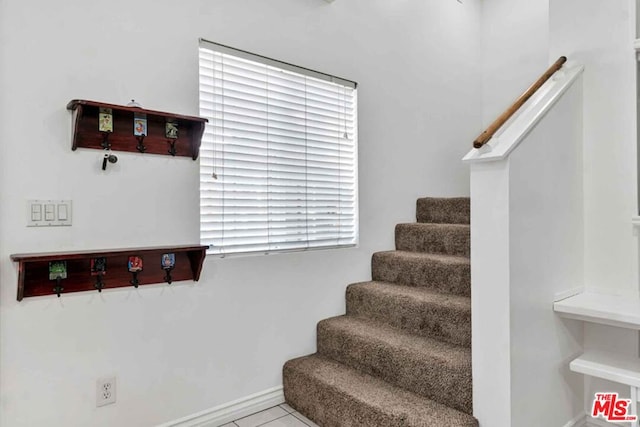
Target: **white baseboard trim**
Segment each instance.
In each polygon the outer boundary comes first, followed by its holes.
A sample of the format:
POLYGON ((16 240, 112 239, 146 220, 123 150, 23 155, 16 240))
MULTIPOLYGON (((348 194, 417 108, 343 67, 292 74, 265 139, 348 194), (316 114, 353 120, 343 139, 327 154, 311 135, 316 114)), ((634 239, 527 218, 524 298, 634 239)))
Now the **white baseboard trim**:
POLYGON ((600 419, 594 418, 589 417, 586 424, 584 425, 587 427, 624 427, 624 426, 628 427, 632 424, 626 423, 627 424, 613 423, 609 423, 600 419))
POLYGON ((580 414, 582 415, 578 415, 564 425, 563 427, 587 427, 587 418, 586 414, 580 414))
POLYGON ((279 386, 208 409, 167 423, 162 424, 156 427, 217 427, 246 416, 280 404, 284 403, 283 386, 279 386))
POLYGON ((608 422, 600 418, 594 418, 590 416, 585 416, 585 424, 583 424, 587 427, 625 427, 623 426, 629 427, 631 423, 622 424, 618 423, 608 422))
MULTIPOLYGON (((600 418, 593 418, 587 414, 583 414, 577 416, 573 419, 565 424, 563 427, 624 427, 624 424, 615 423, 611 423, 607 422, 600 418)), ((625 426, 629 427, 629 422, 625 426)))

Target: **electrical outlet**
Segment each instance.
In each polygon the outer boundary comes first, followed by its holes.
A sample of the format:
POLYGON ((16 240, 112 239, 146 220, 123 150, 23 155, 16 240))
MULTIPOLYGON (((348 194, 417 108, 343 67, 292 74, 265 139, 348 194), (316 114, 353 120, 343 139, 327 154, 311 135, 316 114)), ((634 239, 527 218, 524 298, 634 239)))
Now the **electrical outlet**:
POLYGON ((116 401, 116 377, 106 377, 97 380, 96 385, 96 406, 99 407, 115 403, 116 401))

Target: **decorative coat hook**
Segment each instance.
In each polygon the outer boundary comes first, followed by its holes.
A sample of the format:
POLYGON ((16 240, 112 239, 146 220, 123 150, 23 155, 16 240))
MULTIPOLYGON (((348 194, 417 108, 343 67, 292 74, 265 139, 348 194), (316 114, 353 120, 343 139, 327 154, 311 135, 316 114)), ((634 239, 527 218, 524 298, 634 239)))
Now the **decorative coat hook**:
POLYGON ((105 153, 103 159, 102 165, 102 169, 103 171, 106 170, 107 162, 114 164, 118 161, 118 160, 117 156, 114 155, 109 153, 105 153))
POLYGON ((102 279, 102 275, 98 275, 96 279, 96 283, 94 285, 95 288, 101 293, 101 292, 104 287, 104 283, 102 279))
POLYGON ((108 150, 111 148, 111 144, 109 140, 109 138, 110 132, 102 132, 102 137, 103 139, 100 145, 102 145, 100 146, 106 150, 108 150))
POLYGON ((52 290, 60 297, 61 293, 64 289, 61 285, 62 280, 67 278, 67 269, 65 261, 53 261, 49 263, 49 280, 55 280, 56 284, 52 290))
POLYGON ((146 147, 143 142, 144 140, 144 136, 137 136, 136 138, 138 142, 137 146, 136 144, 136 148, 140 153, 144 153, 146 151, 146 147))
POLYGON ((60 297, 61 293, 64 289, 61 285, 62 278, 59 275, 56 279, 56 284, 53 289, 53 290, 56 294, 58 298, 60 297))
POLYGON ((168 153, 175 157, 176 151, 175 144, 178 138, 178 126, 177 122, 171 121, 167 121, 165 125, 165 136, 170 147, 168 153))
POLYGON ((94 286, 100 293, 104 287, 104 282, 102 278, 106 273, 106 257, 99 257, 97 258, 91 258, 91 275, 96 277, 96 282, 94 286))
POLYGON ((138 256, 130 256, 128 259, 128 271, 132 273, 133 277, 130 283, 137 289, 140 284, 137 277, 139 272, 143 271, 143 262, 142 257, 138 256))
POLYGON ((174 140, 170 140, 166 141, 169 143, 169 148, 168 153, 175 157, 176 154, 176 150, 175 145, 176 141, 174 140))
POLYGON ((147 121, 146 114, 136 113, 134 116, 134 135, 138 142, 136 149, 141 153, 143 153, 147 150, 143 142, 145 137, 147 136, 147 121))
POLYGON ((109 136, 113 131, 113 114, 111 108, 99 108, 99 115, 98 119, 99 131, 102 135, 102 139, 101 146, 103 149, 108 150, 111 148, 111 144, 109 140, 109 136))
POLYGON ((166 273, 164 280, 169 284, 173 283, 172 282, 171 272, 175 266, 175 253, 167 253, 162 255, 161 262, 162 269, 164 269, 166 273))

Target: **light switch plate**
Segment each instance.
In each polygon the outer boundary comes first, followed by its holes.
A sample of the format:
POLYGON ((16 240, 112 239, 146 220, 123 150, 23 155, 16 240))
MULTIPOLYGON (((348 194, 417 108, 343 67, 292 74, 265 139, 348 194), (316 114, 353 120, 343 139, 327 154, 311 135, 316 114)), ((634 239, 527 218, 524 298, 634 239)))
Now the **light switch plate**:
POLYGON ((62 226, 72 226, 72 200, 28 200, 27 207, 27 227, 62 226))

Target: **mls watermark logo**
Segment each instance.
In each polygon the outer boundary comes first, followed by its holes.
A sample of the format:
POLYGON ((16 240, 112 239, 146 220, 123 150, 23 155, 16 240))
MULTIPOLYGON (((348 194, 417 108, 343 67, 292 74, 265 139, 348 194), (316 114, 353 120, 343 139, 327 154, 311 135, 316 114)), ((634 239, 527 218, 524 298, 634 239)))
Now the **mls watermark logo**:
POLYGON ((591 416, 594 418, 603 417, 608 422, 633 422, 637 420, 637 414, 631 414, 631 399, 618 399, 618 393, 596 393, 592 408, 591 416))

